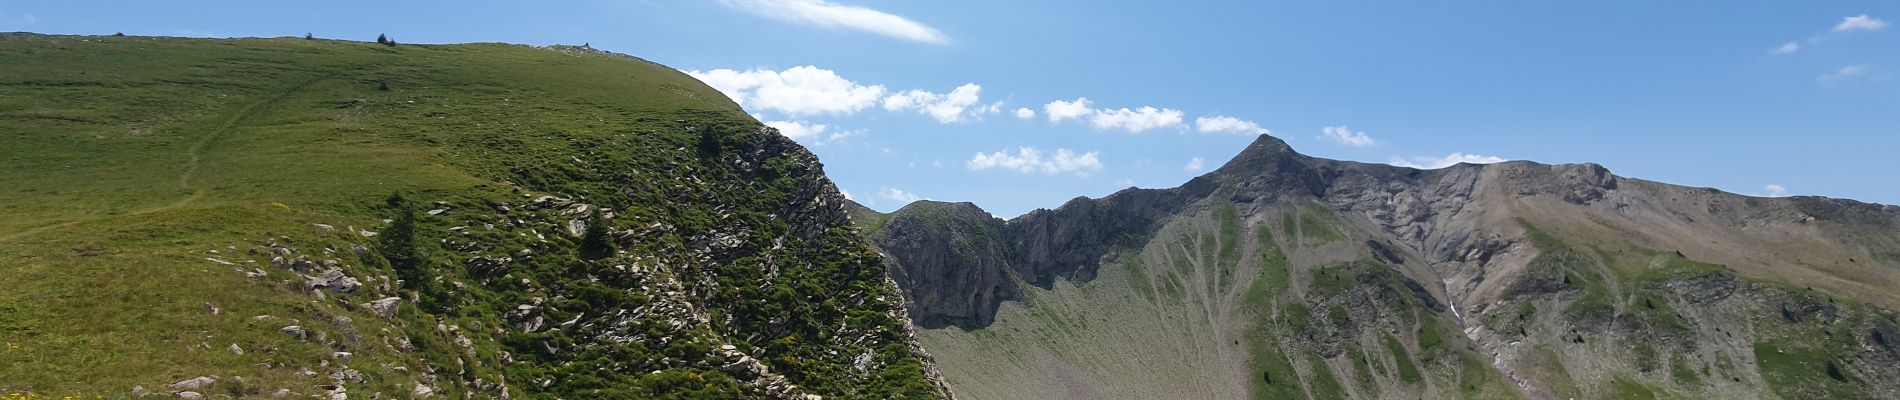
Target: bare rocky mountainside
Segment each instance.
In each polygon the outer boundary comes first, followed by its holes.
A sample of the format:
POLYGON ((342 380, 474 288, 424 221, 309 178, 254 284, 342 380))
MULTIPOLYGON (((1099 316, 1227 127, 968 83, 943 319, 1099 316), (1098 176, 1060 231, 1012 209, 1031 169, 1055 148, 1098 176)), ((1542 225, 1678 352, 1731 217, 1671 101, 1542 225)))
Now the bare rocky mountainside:
POLYGON ((852 219, 894 265, 889 274, 903 287, 922 339, 958 396, 983 399, 1112 398, 1606 398, 1900 398, 1900 207, 1815 197, 1759 198, 1620 177, 1595 164, 1553 165, 1517 162, 1426 170, 1318 159, 1297 154, 1279 139, 1263 136, 1222 168, 1172 189, 1128 189, 1100 199, 1080 199, 1004 221, 966 203, 917 202, 886 215, 852 204, 852 219))
POLYGON ((919 345, 881 259, 851 227, 844 204, 815 155, 754 119, 720 93, 681 72, 640 59, 573 46, 537 47, 505 44, 403 45, 297 38, 227 40, 2 34, 0 40, 0 251, 0 396, 11 398, 417 398, 714 399, 946 398, 950 395, 919 345))

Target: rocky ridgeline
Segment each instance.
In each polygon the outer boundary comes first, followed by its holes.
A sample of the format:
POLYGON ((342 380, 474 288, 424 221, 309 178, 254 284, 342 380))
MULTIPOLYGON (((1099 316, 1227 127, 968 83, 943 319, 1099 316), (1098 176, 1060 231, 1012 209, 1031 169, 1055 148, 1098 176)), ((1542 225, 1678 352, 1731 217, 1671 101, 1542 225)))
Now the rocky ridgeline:
MULTIPOLYGON (((886 216, 862 209, 862 227, 897 268, 890 273, 908 295, 912 317, 920 326, 980 329, 992 324, 1000 303, 1035 296, 1024 291, 1049 290, 1057 280, 1087 285, 1102 267, 1150 244, 1161 227, 1229 206, 1245 224, 1284 221, 1288 237, 1308 237, 1306 217, 1334 220, 1332 238, 1357 245, 1301 248, 1304 259, 1327 261, 1293 270, 1295 290, 1314 322, 1275 321, 1296 326, 1297 335, 1275 337, 1282 349, 1316 349, 1323 360, 1367 348, 1384 351, 1376 339, 1383 330, 1418 342, 1419 362, 1467 351, 1480 355, 1528 397, 1555 398, 1606 394, 1596 383, 1625 382, 1619 387, 1714 396, 1891 396, 1900 390, 1893 349, 1895 268, 1900 266, 1900 207, 1814 197, 1761 199, 1620 177, 1595 164, 1545 165, 1521 161, 1426 170, 1320 159, 1294 153, 1285 143, 1264 135, 1229 163, 1176 189, 1126 189, 1101 199, 1081 198, 1005 221, 967 203, 917 202, 886 216), (1472 349, 1426 350, 1426 335, 1441 330, 1471 339, 1472 349)), ((1453 360, 1438 367, 1468 370, 1453 360)))
MULTIPOLYGON (((414 334, 431 335, 431 341, 451 344, 453 365, 379 364, 371 375, 385 382, 398 375, 411 382, 408 397, 430 397, 448 386, 467 396, 504 398, 561 383, 562 375, 510 376, 504 366, 529 361, 523 353, 545 360, 616 345, 658 349, 707 346, 702 354, 609 360, 600 367, 616 374, 638 375, 669 370, 720 371, 743 383, 754 394, 770 398, 809 400, 822 397, 805 391, 763 361, 773 356, 762 346, 734 346, 732 338, 761 343, 786 332, 744 330, 731 312, 721 311, 718 266, 743 258, 759 261, 768 281, 785 269, 803 267, 788 242, 828 241, 825 227, 845 224, 842 201, 827 182, 813 181, 791 195, 803 200, 771 213, 794 227, 765 248, 749 248, 760 240, 725 206, 714 206, 715 230, 687 233, 671 221, 628 216, 575 199, 520 190, 520 201, 442 200, 427 204, 418 224, 441 227, 435 248, 459 261, 458 271, 436 275, 436 283, 453 290, 444 307, 467 309, 491 307, 479 298, 517 299, 496 312, 497 320, 443 319, 419 307, 420 298, 392 276, 374 247, 380 231, 343 224, 312 224, 311 240, 279 235, 240 252, 235 245, 207 252, 206 260, 250 279, 308 296, 311 311, 334 317, 317 322, 258 315, 249 324, 334 350, 333 357, 308 366, 268 365, 272 368, 297 368, 311 386, 280 389, 272 395, 344 398, 368 379, 349 359, 391 359, 420 350, 414 334), (573 283, 550 278, 548 264, 575 264, 573 245, 588 229, 589 217, 597 214, 612 226, 609 235, 622 251, 588 267, 559 273, 569 279, 607 284, 635 301, 613 304, 588 304, 573 283), (367 315, 385 321, 369 332, 347 315, 367 315)), ((842 325, 823 335, 834 349, 862 348, 861 352, 843 355, 854 374, 869 376, 885 366, 873 343, 891 340, 878 327, 842 325)), ((872 309, 874 304, 898 304, 897 296, 865 294, 850 297, 843 307, 872 309)), ((190 397, 221 378, 210 376, 165 387, 169 393, 190 397)), ((751 159, 791 149, 766 147, 728 161, 745 168, 761 164, 751 159)), ((907 350, 926 358, 907 325, 898 325, 907 350)), ((884 307, 890 320, 908 320, 902 307, 884 307)), ((925 365, 940 394, 948 395, 934 369, 925 365)), ((755 322, 768 327, 789 322, 782 318, 755 322)), ((895 292, 894 283, 881 277, 878 281, 895 292)))

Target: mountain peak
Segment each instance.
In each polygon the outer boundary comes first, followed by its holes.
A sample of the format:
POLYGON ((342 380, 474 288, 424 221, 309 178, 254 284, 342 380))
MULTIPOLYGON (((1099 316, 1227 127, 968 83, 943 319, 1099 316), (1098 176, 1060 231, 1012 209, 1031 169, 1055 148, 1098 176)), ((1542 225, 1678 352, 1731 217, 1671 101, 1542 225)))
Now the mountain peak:
POLYGON ((1315 194, 1321 193, 1325 180, 1316 173, 1311 162, 1313 158, 1300 154, 1292 149, 1284 140, 1262 133, 1250 145, 1219 168, 1204 176, 1222 184, 1242 188, 1252 188, 1282 190, 1289 188, 1315 194))
POLYGON ((1227 165, 1231 165, 1245 161, 1266 160, 1296 156, 1303 157, 1284 141, 1268 134, 1261 134, 1251 143, 1231 160, 1227 165))

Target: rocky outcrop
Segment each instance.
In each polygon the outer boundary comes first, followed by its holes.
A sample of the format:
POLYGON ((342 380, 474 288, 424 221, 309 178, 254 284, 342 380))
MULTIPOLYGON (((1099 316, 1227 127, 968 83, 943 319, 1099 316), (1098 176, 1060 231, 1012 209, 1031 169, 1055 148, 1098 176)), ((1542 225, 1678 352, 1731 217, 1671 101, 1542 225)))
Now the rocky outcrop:
POLYGON ((921 201, 910 204, 896 213, 879 233, 869 238, 882 249, 894 267, 887 272, 906 292, 913 319, 918 325, 928 328, 939 328, 949 325, 973 328, 989 325, 1000 301, 1020 298, 1021 293, 1011 269, 1009 247, 1001 238, 1003 223, 970 203, 947 203, 921 201))
POLYGON ((1210 194, 1217 185, 1208 179, 1196 179, 1179 188, 1158 190, 1129 188, 1100 199, 1076 198, 1053 210, 1036 210, 1004 223, 1004 236, 1013 249, 1012 267, 1025 282, 1044 289, 1051 287, 1058 278, 1080 283, 1093 280, 1102 258, 1112 249, 1135 244, 1131 239, 1144 237, 1153 231, 1161 220, 1172 215, 1190 202, 1210 194))
POLYGON ((1077 198, 1054 210, 1038 210, 1006 222, 969 203, 916 202, 888 215, 868 215, 862 210, 853 221, 870 234, 869 241, 880 248, 896 268, 889 273, 908 294, 911 316, 916 324, 929 328, 953 325, 973 330, 990 324, 1000 302, 1021 299, 1021 284, 1048 289, 1059 279, 1080 283, 1093 280, 1103 258, 1116 248, 1137 244, 1163 220, 1196 199, 1209 195, 1216 185, 1212 180, 1198 179, 1180 188, 1160 190, 1130 188, 1100 199, 1077 198))

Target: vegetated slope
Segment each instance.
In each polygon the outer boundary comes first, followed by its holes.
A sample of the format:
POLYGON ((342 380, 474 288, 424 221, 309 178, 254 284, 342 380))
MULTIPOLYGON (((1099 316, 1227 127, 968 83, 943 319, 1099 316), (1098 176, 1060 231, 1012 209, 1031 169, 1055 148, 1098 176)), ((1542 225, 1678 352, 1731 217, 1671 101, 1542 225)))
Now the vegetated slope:
POLYGON ((1424 170, 1316 159, 1297 154, 1278 139, 1264 136, 1220 169, 1173 189, 1129 189, 1101 199, 1080 199, 1003 222, 967 205, 916 203, 886 216, 872 239, 897 265, 915 319, 962 316, 991 307, 994 321, 966 320, 920 333, 957 393, 987 398, 1900 398, 1900 350, 1895 328, 1900 285, 1900 207, 1814 197, 1756 198, 1619 177, 1598 166, 1515 162, 1424 170), (948 238, 995 237, 1000 250, 972 251, 966 246, 927 248, 905 245, 946 241, 934 232, 958 232, 948 238), (937 304, 945 299, 990 299, 986 305, 937 304), (980 234, 931 226, 991 227, 980 234), (1000 278, 1021 289, 961 290, 993 287, 1000 278), (968 221, 925 222, 958 215, 968 221), (971 208, 957 213, 923 211, 971 208))
POLYGON ((674 70, 637 59, 583 48, 492 44, 401 46, 305 39, 214 40, 12 34, 0 40, 0 216, 0 390, 110 397, 138 392, 247 396, 638 398, 946 398, 914 340, 880 260, 851 230, 840 198, 812 154, 757 122, 716 91, 674 70))

